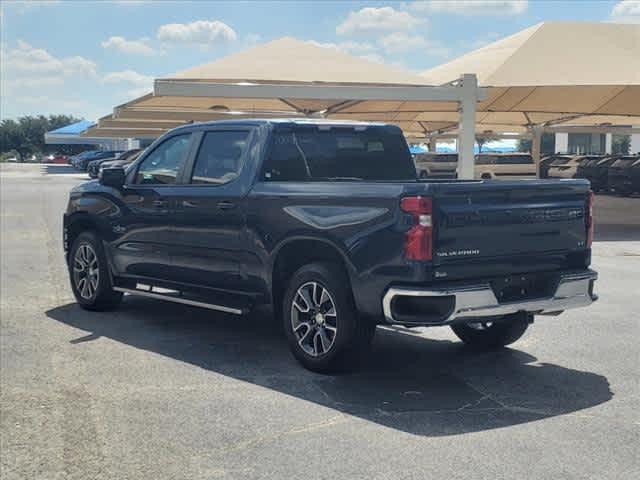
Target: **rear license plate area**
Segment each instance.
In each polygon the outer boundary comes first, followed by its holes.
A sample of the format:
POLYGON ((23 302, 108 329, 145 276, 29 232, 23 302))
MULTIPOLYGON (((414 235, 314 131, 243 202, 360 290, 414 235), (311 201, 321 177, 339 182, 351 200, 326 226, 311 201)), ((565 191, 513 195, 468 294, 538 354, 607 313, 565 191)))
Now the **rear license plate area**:
POLYGON ((490 285, 499 303, 504 303, 534 299, 549 297, 556 291, 558 280, 558 275, 554 273, 543 273, 523 274, 512 275, 496 278, 490 281, 490 285))

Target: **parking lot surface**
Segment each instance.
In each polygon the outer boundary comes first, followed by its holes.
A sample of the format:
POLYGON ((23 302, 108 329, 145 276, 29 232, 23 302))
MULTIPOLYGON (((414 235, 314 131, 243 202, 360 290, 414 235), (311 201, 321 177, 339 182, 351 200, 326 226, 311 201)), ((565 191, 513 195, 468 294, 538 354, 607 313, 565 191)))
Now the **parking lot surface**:
POLYGON ((598 196, 593 266, 601 274, 596 289, 601 298, 592 308, 570 311, 558 317, 539 317, 524 338, 504 351, 480 354, 467 351, 448 329, 379 329, 370 355, 358 372, 333 377, 314 374, 301 368, 289 354, 285 341, 264 312, 241 318, 153 300, 127 297, 118 312, 90 313, 76 307, 70 290, 62 252, 62 216, 69 188, 86 178, 65 165, 0 165, 1 218, 0 449, 2 479, 308 479, 640 479, 640 200, 598 196))

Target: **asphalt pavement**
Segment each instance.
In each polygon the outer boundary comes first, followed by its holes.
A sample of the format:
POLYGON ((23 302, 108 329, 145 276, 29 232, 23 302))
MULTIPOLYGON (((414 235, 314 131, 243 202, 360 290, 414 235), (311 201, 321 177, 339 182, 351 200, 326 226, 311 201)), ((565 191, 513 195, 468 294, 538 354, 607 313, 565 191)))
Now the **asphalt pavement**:
POLYGON ((601 299, 590 308, 571 311, 557 317, 541 317, 512 348, 492 353, 474 353, 463 347, 448 329, 378 329, 372 351, 358 372, 328 377, 303 370, 292 358, 283 339, 264 312, 243 318, 147 299, 127 297, 118 311, 92 314, 74 305, 62 254, 62 215, 69 189, 87 177, 66 166, 4 165, 0 165, 0 288, 0 479, 17 479, 357 479, 640 479, 640 200, 598 196, 593 266, 601 274, 596 289, 601 299))

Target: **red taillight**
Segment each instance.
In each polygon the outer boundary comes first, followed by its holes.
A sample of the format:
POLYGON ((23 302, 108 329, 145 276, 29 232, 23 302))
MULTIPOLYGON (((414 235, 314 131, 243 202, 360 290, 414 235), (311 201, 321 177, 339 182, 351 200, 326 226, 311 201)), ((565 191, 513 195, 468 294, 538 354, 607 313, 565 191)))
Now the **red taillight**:
POLYGON ((585 221, 587 230, 587 239, 586 244, 587 248, 591 248, 593 240, 594 232, 594 217, 593 213, 594 205, 594 201, 595 197, 593 191, 590 191, 587 202, 587 209, 585 217, 585 221))
POLYGON ((433 238, 432 209, 432 199, 428 197, 406 197, 401 200, 401 209, 405 212, 411 214, 413 218, 413 225, 406 234, 405 240, 404 253, 405 258, 410 260, 427 261, 432 260, 433 238))

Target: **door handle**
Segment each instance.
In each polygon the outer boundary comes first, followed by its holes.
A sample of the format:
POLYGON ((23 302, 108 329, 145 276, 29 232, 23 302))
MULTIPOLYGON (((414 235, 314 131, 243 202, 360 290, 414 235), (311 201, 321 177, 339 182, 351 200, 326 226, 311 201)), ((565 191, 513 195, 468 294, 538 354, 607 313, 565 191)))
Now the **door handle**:
POLYGON ((152 202, 152 203, 154 207, 159 208, 166 208, 168 205, 168 201, 163 199, 157 199, 152 202))
POLYGON ((188 208, 195 208, 199 206, 200 204, 200 202, 191 200, 183 200, 181 203, 183 207, 188 208))
POLYGON ((229 210, 235 208, 236 206, 235 204, 229 201, 221 201, 217 204, 217 208, 223 210, 229 210))

